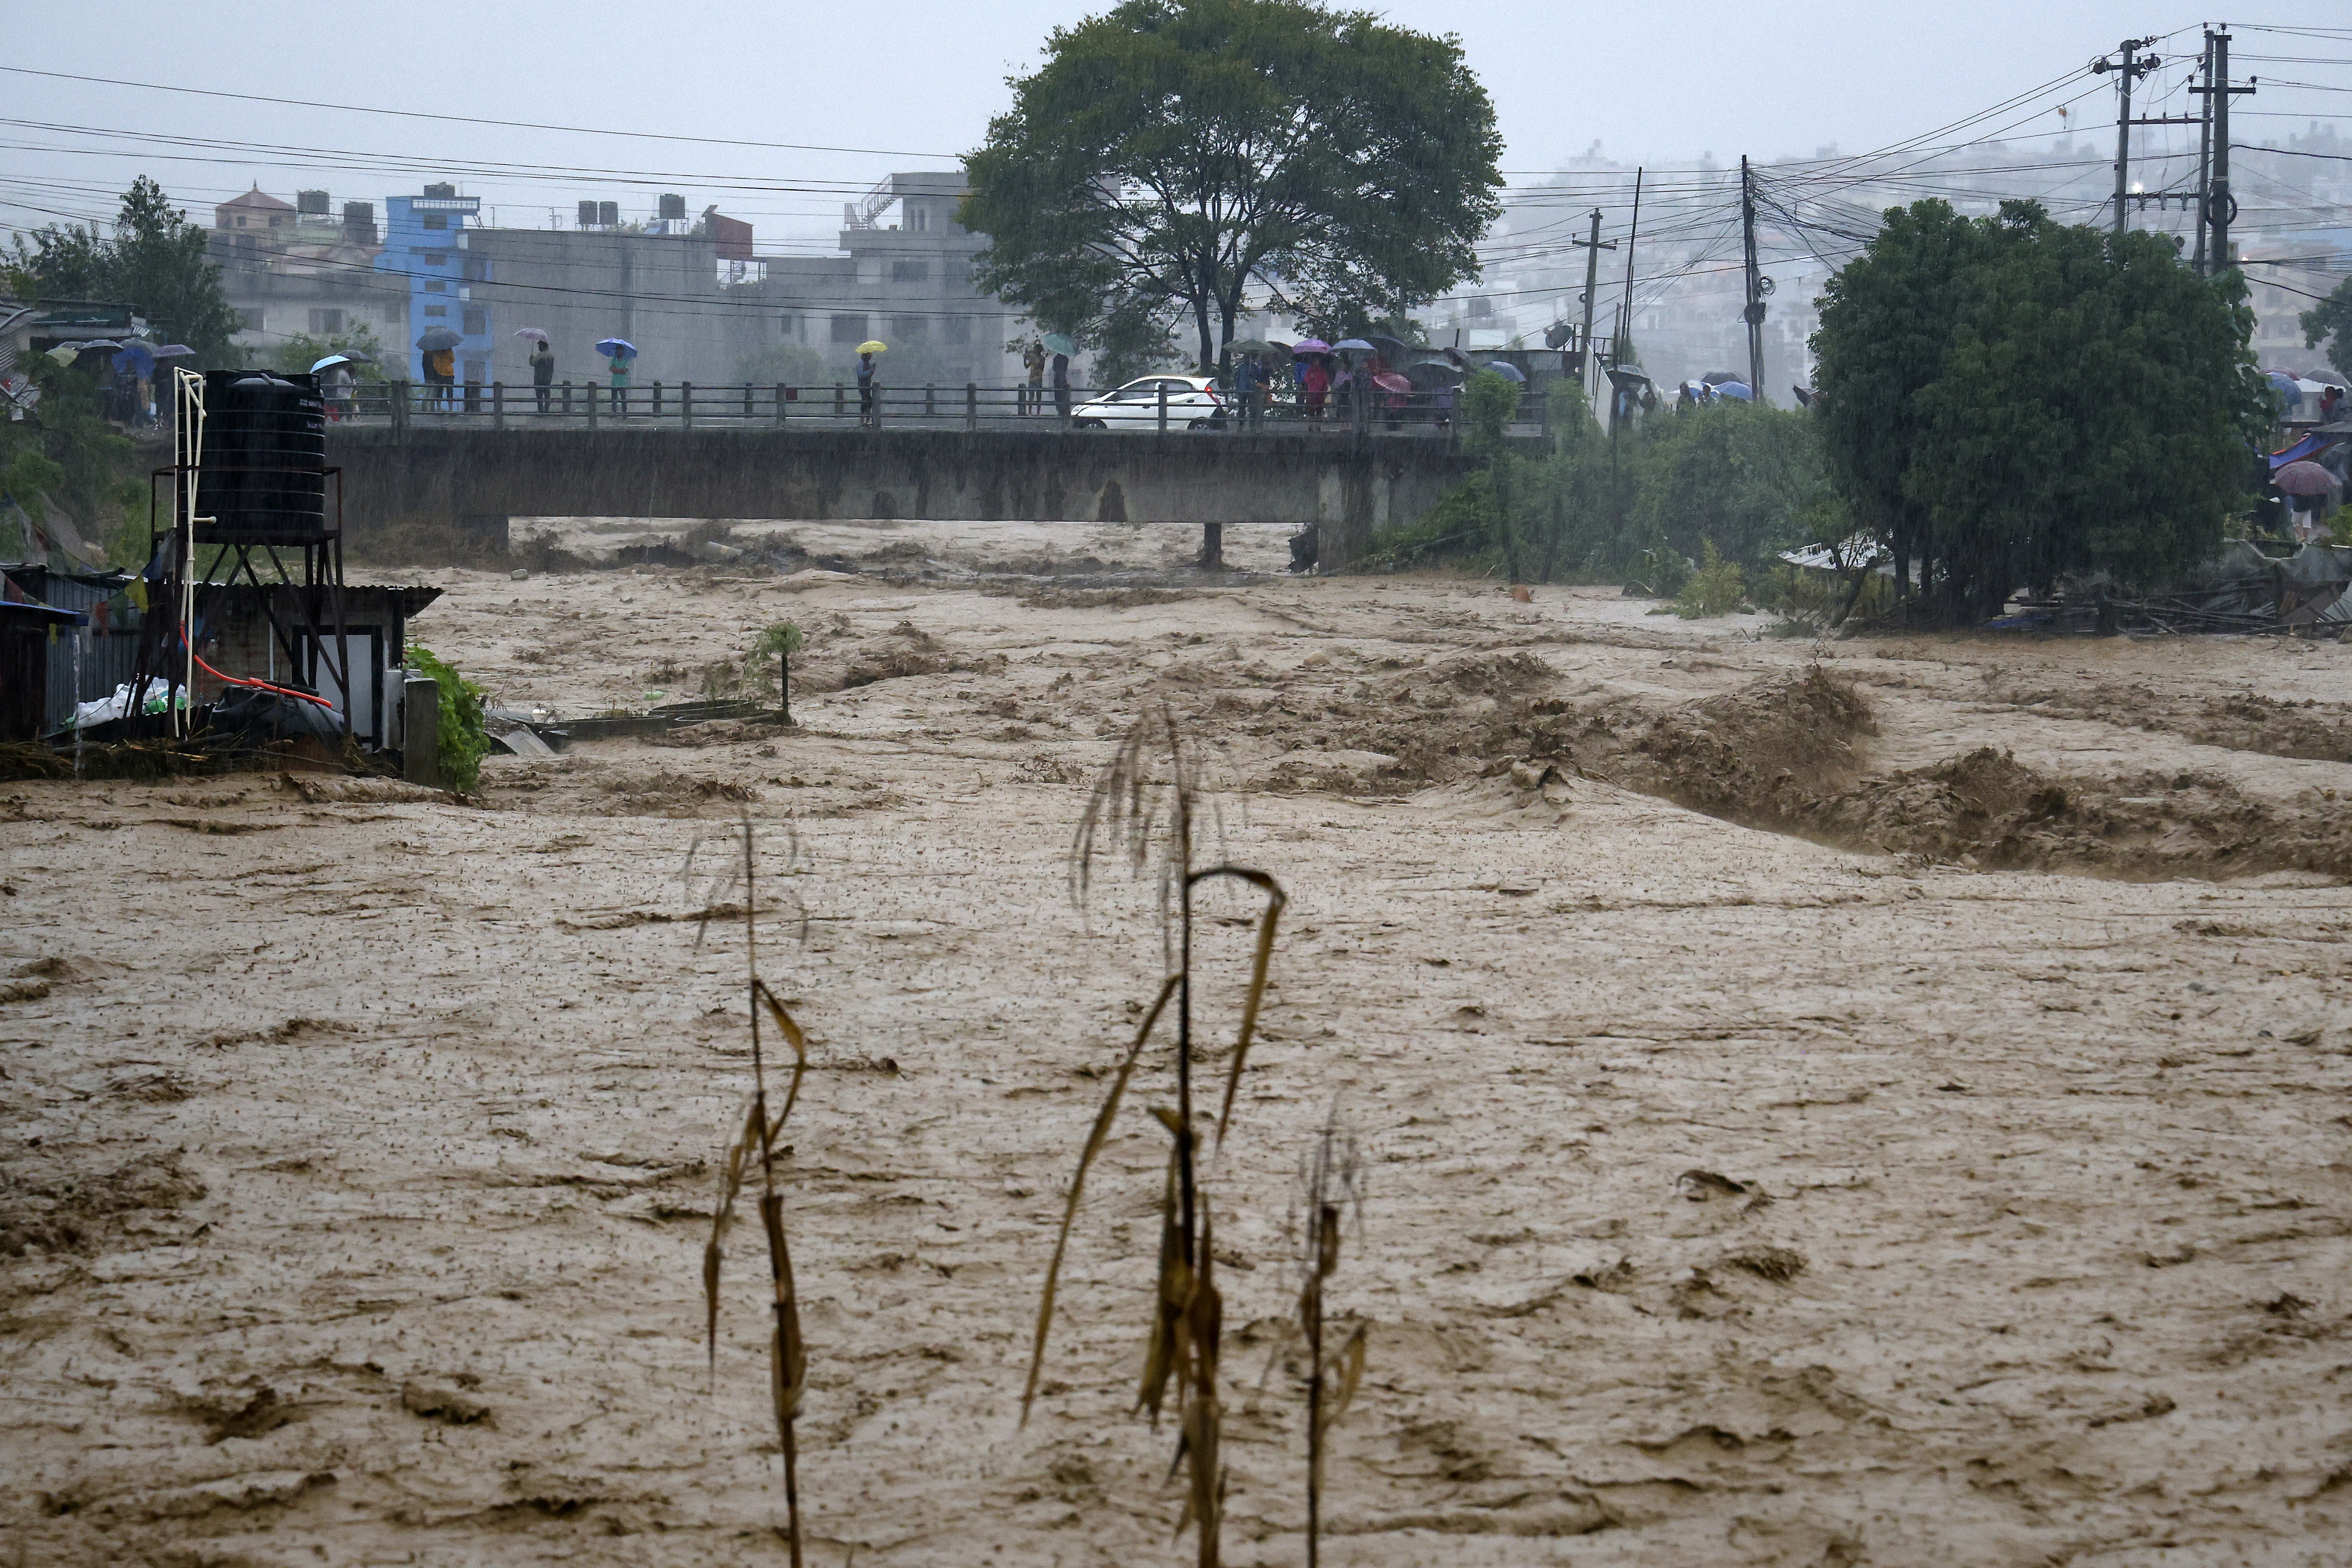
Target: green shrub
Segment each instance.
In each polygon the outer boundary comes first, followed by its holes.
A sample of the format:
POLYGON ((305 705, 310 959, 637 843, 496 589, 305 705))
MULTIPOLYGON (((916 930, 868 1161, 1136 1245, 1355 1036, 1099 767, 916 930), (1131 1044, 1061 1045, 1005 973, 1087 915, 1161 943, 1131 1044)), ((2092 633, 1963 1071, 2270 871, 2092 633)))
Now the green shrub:
POLYGON ((410 643, 406 651, 410 664, 434 679, 439 689, 439 763, 445 787, 463 793, 478 787, 480 760, 490 750, 483 715, 484 690, 421 645, 410 643))
POLYGON ((1746 607, 1746 587, 1743 574, 1738 563, 1724 559, 1711 540, 1703 541, 1704 559, 1675 596, 1675 614, 1685 619, 1707 618, 1735 613, 1746 607))

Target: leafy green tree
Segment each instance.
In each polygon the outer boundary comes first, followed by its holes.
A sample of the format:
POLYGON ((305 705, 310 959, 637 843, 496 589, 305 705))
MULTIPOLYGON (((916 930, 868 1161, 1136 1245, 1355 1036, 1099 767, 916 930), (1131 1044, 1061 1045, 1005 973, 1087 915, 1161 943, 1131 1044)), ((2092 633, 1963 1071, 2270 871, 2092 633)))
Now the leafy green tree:
POLYGON ((381 342, 368 324, 361 321, 349 332, 320 336, 299 332, 286 336, 270 353, 271 368, 290 373, 305 373, 320 359, 338 353, 363 353, 370 357, 351 366, 355 382, 379 382, 384 379, 381 366, 384 354, 381 342))
POLYGON ((2315 347, 2326 342, 2329 363, 2341 374, 2352 379, 2352 278, 2346 279, 2316 307, 2299 315, 2299 325, 2305 336, 2306 347, 2315 347))
POLYGON ((1465 63, 1459 42, 1388 26, 1369 12, 1328 10, 1310 0, 1127 0, 1108 12, 1051 34, 1043 68, 1011 81, 1015 101, 966 163, 970 188, 958 221, 992 240, 975 269, 975 283, 1025 309, 1042 324, 1096 342, 1115 323, 1133 336, 1138 317, 1168 326, 1189 316, 1203 371, 1222 362, 1246 290, 1259 289, 1282 310, 1328 320, 1351 309, 1386 314, 1425 302, 1478 270, 1474 245, 1498 214, 1500 138, 1492 104, 1465 63))
POLYGON ((1640 468, 1632 515, 1635 525, 1648 540, 1665 542, 1684 556, 1697 559, 1710 544, 1736 567, 1751 569, 1767 563, 1777 552, 1803 541, 1806 513, 1821 503, 1825 486, 1817 422, 1806 412, 1723 399, 1710 405, 1643 421, 1634 458, 1640 468))
POLYGON ((2146 583, 2181 570, 2219 544, 2223 519, 2239 494, 2267 395, 2246 346, 2253 323, 2237 272, 2200 279, 2162 237, 2057 225, 2036 203, 2006 203, 1997 218, 1962 221, 1940 202, 1895 212, 1870 249, 1832 281, 1814 341, 1823 439, 1833 480, 1857 517, 1891 545, 1902 584, 1914 580, 1936 614, 1968 620, 1996 612, 2015 587, 2095 567, 2146 583))
POLYGON ((6 263, 13 288, 29 297, 98 300, 128 305, 146 315, 156 331, 193 348, 199 366, 234 366, 243 363, 242 353, 229 341, 241 323, 222 289, 219 268, 206 258, 207 232, 172 207, 157 182, 141 175, 126 194, 110 235, 100 235, 95 226, 49 225, 14 238, 6 263))
POLYGON ((145 468, 132 442, 116 431, 101 414, 94 378, 88 371, 58 366, 42 354, 20 359, 19 367, 43 392, 29 418, 23 421, 0 421, 0 518, 15 521, 15 529, 0 526, 0 540, 16 541, 26 558, 40 558, 32 540, 22 532, 25 519, 42 521, 52 507, 72 521, 75 531, 121 567, 143 564, 147 536, 145 468))

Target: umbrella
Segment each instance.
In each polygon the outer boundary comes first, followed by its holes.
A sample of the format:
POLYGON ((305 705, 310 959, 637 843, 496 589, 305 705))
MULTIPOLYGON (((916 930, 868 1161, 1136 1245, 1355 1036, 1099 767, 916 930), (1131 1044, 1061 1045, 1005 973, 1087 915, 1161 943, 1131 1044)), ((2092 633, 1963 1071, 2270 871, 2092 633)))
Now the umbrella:
POLYGON ((47 356, 61 366, 70 365, 79 353, 79 344, 63 343, 46 351, 47 356))
POLYGON ((1295 356, 1319 353, 1327 353, 1331 352, 1329 344, 1321 340, 1314 338, 1307 338, 1294 344, 1292 352, 1295 356))
POLYGON ((73 345, 78 352, 84 352, 102 350, 119 350, 124 346, 120 341, 103 338, 83 341, 73 345))
POLYGON ((856 352, 861 355, 883 353, 887 351, 887 343, 879 340, 868 340, 858 344, 856 352))
POLYGON ((1364 337, 1373 347, 1375 351, 1392 363, 1399 363, 1409 357, 1414 351, 1400 340, 1391 336, 1368 332, 1364 337))
POLYGON ((1347 353, 1356 352, 1370 353, 1378 352, 1370 342, 1360 338, 1349 338, 1332 345, 1333 352, 1347 353))
POLYGON ((1438 385, 1448 386, 1458 384, 1463 374, 1459 368, 1444 360, 1425 360, 1408 366, 1403 373, 1415 385, 1438 385))
POLYGON ((1375 385, 1394 393, 1410 393, 1412 389, 1412 384, 1406 376, 1393 373, 1383 373, 1371 378, 1375 385))
POLYGON ((535 327, 524 327, 516 330, 512 335, 517 337, 532 338, 546 342, 550 335, 545 329, 535 327))
POLYGON ((419 351, 430 353, 456 348, 462 341, 462 334, 445 327, 426 329, 415 341, 415 346, 419 351))
POLYGON ((126 349, 142 349, 152 353, 155 346, 152 342, 142 335, 132 334, 120 340, 121 346, 126 349))
POLYGON ((1227 346, 1230 352, 1237 354, 1258 353, 1269 353, 1276 352, 1280 346, 1261 338, 1244 338, 1230 342, 1227 346))
POLYGON ((113 365, 117 371, 130 371, 141 378, 152 376, 155 363, 152 346, 142 342, 134 342, 126 345, 114 355, 113 365))
POLYGON ((594 346, 597 352, 607 357, 635 357, 638 352, 635 346, 625 340, 614 337, 599 341, 594 346))
POLYGON ((154 357, 159 360, 167 358, 183 357, 193 357, 195 352, 189 346, 183 344, 167 344, 154 351, 154 357))
POLYGON ((1480 370, 1501 374, 1510 381, 1524 384, 1527 380, 1525 374, 1509 362, 1496 361, 1487 363, 1478 367, 1480 370))
POLYGON ((1717 371, 1706 373, 1700 378, 1703 384, 1716 386, 1725 384, 1737 382, 1738 378, 1734 373, 1717 371))
POLYGON ((2301 497, 2323 495, 2336 487, 2338 481, 2332 472, 2316 462, 2303 460, 2286 465, 2273 477, 2273 483, 2284 494, 2301 497))
POLYGON ((1076 346, 1073 339, 1066 334, 1055 332, 1047 332, 1041 339, 1043 348, 1049 353, 1067 356, 1076 353, 1076 346))
POLYGON ((352 356, 345 353, 337 353, 319 359, 310 368, 310 372, 314 374, 339 365, 349 364, 355 362, 352 356))
POLYGON ((1755 395, 1752 388, 1743 383, 1735 380, 1716 384, 1715 389, 1718 395, 1729 397, 1744 401, 1752 401, 1755 395))

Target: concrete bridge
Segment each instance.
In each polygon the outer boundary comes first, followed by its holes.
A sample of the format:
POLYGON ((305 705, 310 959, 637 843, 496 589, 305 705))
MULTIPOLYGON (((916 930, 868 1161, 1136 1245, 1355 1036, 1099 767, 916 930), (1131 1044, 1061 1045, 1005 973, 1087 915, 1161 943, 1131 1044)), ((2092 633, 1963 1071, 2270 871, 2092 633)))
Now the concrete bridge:
POLYGON ((1470 472, 1476 462, 1440 438, 1340 431, 1287 433, 782 429, 627 426, 531 428, 417 421, 401 427, 331 426, 326 461, 341 468, 345 536, 356 544, 393 530, 449 531, 503 543, 509 519, 555 516, 770 519, 1066 520, 1192 524, 1203 527, 1203 561, 1215 562, 1223 523, 1318 524, 1322 562, 1341 566, 1363 555, 1375 530, 1412 521, 1470 472))

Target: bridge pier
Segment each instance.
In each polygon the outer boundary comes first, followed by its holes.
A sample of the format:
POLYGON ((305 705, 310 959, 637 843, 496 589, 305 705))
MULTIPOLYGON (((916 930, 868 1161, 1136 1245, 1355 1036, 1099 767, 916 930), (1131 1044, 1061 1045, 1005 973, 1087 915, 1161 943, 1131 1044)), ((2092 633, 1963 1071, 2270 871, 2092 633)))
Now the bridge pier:
POLYGON ((1197 565, 1204 569, 1221 568, 1223 564, 1222 551, 1223 522, 1217 521, 1207 521, 1202 524, 1202 545, 1197 565))

